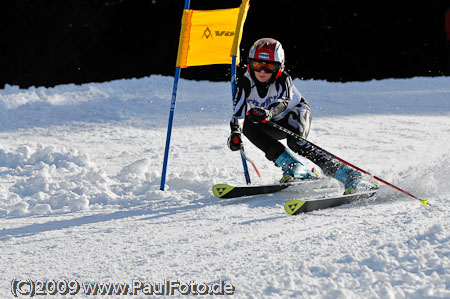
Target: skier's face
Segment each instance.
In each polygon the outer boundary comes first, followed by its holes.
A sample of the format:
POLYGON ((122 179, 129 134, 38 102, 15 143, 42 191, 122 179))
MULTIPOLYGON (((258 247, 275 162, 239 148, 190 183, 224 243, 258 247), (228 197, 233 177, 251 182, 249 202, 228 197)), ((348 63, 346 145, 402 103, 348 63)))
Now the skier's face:
POLYGON ((279 70, 279 66, 275 63, 263 61, 254 60, 250 60, 250 68, 254 71, 256 79, 262 83, 268 82, 271 78, 273 73, 277 72, 279 70))
POLYGON ((272 77, 272 73, 266 73, 264 69, 260 71, 259 72, 255 71, 255 75, 256 79, 262 83, 268 82, 271 78, 272 77))

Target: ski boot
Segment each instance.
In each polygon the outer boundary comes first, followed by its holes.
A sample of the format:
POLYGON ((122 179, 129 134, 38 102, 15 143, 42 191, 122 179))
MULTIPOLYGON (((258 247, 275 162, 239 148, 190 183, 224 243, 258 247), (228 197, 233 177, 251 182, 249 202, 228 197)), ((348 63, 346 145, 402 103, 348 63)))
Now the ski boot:
POLYGON ((287 148, 275 161, 275 165, 282 168, 283 172, 283 177, 279 182, 284 183, 295 180, 305 180, 314 179, 318 177, 317 173, 310 170, 299 161, 287 148))
POLYGON ((362 179, 362 173, 346 165, 342 165, 342 166, 338 168, 333 177, 339 181, 344 184, 345 191, 344 194, 349 194, 378 189, 378 182, 370 182, 366 180, 362 179))

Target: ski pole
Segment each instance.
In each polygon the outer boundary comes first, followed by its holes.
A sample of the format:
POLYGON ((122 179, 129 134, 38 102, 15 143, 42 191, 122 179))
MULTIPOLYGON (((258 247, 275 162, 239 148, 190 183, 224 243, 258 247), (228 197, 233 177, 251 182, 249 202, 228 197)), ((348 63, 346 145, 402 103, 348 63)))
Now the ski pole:
POLYGON ((248 157, 245 153, 244 149, 241 147, 240 151, 243 158, 249 162, 250 162, 254 169, 260 179, 262 178, 259 171, 258 170, 254 162, 250 159, 248 157))
POLYGON ((430 205, 427 200, 421 199, 410 193, 372 174, 350 163, 331 153, 309 141, 297 134, 271 121, 268 121, 265 123, 297 139, 306 143, 320 151, 345 164, 381 182, 398 191, 402 192, 402 193, 420 201, 421 201, 424 206, 430 205))
MULTIPOLYGON (((232 99, 234 103, 234 98, 236 86, 236 64, 237 56, 233 54, 232 58, 231 71, 231 79, 232 99)), ((251 181, 246 161, 244 148, 242 145, 241 150, 241 159, 244 171, 244 174, 247 185, 251 183, 251 181)))

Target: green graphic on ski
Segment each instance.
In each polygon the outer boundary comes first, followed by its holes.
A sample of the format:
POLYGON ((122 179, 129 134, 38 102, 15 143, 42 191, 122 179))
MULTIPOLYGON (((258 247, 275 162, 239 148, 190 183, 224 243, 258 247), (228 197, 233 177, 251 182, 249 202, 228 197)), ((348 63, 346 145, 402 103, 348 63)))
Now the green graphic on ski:
POLYGON ((312 181, 299 181, 295 182, 287 183, 269 184, 267 185, 245 186, 234 186, 226 184, 218 184, 213 186, 212 190, 214 195, 219 198, 233 198, 247 196, 257 195, 264 194, 268 194, 278 192, 291 186, 303 184, 307 183, 312 181))
POLYGON ((285 203, 284 208, 287 213, 291 215, 297 215, 297 214, 309 212, 317 210, 329 208, 341 205, 350 203, 362 199, 369 198, 376 194, 376 190, 361 192, 353 194, 336 196, 313 200, 290 200, 285 203))

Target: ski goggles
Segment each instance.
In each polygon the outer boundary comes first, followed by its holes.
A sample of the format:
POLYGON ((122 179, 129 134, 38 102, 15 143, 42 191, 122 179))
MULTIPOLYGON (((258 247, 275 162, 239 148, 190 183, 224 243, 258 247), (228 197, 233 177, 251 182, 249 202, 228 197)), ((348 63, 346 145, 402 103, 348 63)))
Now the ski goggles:
POLYGON ((255 61, 251 61, 250 63, 251 69, 257 72, 261 72, 263 70, 267 73, 273 73, 278 71, 279 67, 279 65, 274 63, 266 62, 255 61))

